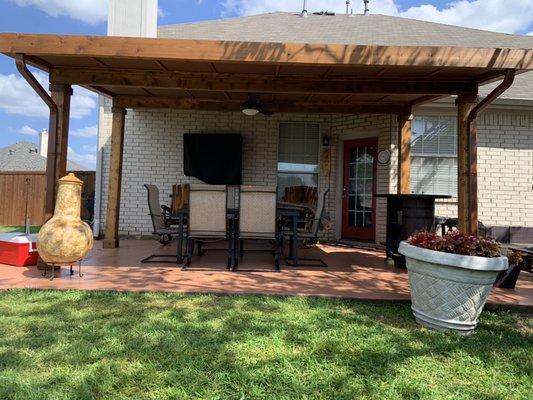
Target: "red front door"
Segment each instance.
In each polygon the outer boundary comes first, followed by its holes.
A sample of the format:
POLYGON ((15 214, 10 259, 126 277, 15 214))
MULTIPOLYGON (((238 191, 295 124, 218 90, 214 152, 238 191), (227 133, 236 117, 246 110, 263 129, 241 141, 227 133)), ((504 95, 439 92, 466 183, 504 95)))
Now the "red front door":
POLYGON ((344 142, 344 165, 343 192, 343 210, 342 237, 347 239, 375 241, 375 223, 376 219, 375 206, 377 159, 378 138, 369 138, 365 139, 349 140, 344 142))

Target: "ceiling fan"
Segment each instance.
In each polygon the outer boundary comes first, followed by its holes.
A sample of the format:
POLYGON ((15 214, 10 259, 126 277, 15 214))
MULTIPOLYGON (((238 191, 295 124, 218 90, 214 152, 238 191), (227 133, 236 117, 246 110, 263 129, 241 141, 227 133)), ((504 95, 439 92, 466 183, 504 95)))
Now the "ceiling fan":
POLYGON ((270 116, 274 114, 273 110, 269 110, 267 105, 261 101, 259 95, 253 94, 249 94, 247 99, 242 105, 242 111, 245 115, 250 116, 254 116, 260 113, 266 116, 270 116))

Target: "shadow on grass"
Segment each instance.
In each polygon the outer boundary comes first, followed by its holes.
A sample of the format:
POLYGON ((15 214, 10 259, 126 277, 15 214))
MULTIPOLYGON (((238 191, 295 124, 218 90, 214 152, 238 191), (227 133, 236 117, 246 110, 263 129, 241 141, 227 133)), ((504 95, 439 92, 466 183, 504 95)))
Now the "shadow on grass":
POLYGON ((179 295, 175 294, 31 291, 16 290, 0 293, 0 398, 166 398, 273 398, 277 399, 318 398, 352 399, 363 396, 371 398, 447 398, 461 394, 462 398, 509 398, 508 386, 503 378, 512 380, 517 396, 531 388, 531 331, 516 329, 517 317, 503 313, 484 313, 478 332, 469 337, 433 332, 414 324, 408 305, 368 304, 350 300, 256 296, 179 295))

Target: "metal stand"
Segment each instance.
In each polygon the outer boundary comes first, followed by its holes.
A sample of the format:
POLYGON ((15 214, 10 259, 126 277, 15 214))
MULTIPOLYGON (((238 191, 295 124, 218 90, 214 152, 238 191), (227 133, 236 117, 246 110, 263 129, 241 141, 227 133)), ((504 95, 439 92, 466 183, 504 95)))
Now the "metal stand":
MULTIPOLYGON (((78 275, 79 277, 83 277, 83 273, 81 272, 82 260, 78 260, 78 275)), ((51 264, 52 275, 51 276, 50 281, 53 281, 55 277, 55 268, 56 264, 51 264)), ((44 271, 41 275, 46 278, 47 272, 47 268, 48 264, 44 262, 44 271)), ((70 270, 70 275, 71 277, 74 273, 73 268, 73 264, 69 264, 70 270)))

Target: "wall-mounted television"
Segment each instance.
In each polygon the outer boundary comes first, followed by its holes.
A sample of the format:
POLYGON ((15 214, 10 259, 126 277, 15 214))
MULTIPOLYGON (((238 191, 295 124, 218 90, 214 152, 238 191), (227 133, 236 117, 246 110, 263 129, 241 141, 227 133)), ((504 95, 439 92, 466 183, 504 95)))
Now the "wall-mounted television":
POLYGON ((204 182, 209 184, 232 185, 242 185, 242 167, 243 139, 241 135, 237 134, 212 134, 204 133, 202 134, 184 134, 184 151, 183 158, 185 175, 195 177, 204 182))

